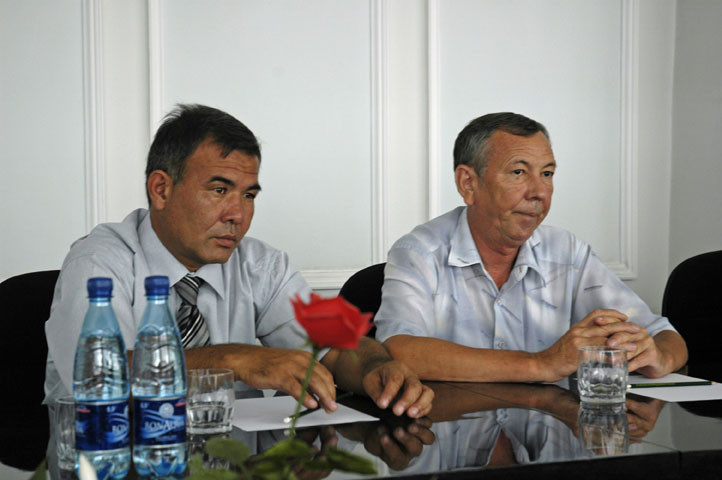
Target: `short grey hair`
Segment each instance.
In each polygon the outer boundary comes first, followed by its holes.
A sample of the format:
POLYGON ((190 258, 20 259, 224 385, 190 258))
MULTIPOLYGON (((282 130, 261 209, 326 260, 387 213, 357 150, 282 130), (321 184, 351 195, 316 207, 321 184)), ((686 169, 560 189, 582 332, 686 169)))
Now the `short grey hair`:
POLYGON ((549 135, 545 126, 538 122, 525 116, 510 112, 501 112, 488 114, 477 118, 468 123, 457 136, 453 150, 454 162, 454 171, 460 165, 468 165, 474 168, 478 175, 482 176, 486 168, 490 151, 490 144, 489 139, 495 130, 500 130, 515 135, 527 137, 540 132, 550 141, 549 135))

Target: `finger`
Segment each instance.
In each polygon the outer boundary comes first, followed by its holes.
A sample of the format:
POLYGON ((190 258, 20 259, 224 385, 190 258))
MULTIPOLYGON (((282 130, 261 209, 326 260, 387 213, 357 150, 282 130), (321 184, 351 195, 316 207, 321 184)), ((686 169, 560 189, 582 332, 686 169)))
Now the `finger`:
POLYGON ((603 316, 599 317, 595 317, 592 323, 599 326, 603 326, 616 323, 621 323, 625 322, 622 320, 617 317, 606 316, 603 316))
POLYGON ((606 317, 608 322, 611 322, 611 319, 615 319, 619 321, 626 321, 627 316, 616 310, 610 309, 596 309, 579 322, 581 324, 588 325, 593 323, 598 320, 606 317))
POLYGON ((598 326, 594 325, 575 329, 575 333, 577 336, 588 337, 594 337, 599 336, 608 337, 616 333, 623 332, 635 334, 640 332, 640 327, 634 324, 623 322, 617 322, 619 323, 610 324, 603 326, 598 326))
POLYGON ((401 397, 393 404, 393 411, 395 415, 400 416, 405 412, 412 418, 420 417, 420 409, 424 407, 425 403, 419 406, 415 405, 422 397, 424 390, 420 381, 414 376, 412 377, 407 377, 403 383, 403 391, 401 397))
POLYGON ((433 399, 435 395, 432 389, 424 385, 421 385, 421 394, 414 403, 409 406, 406 411, 408 416, 412 418, 420 418, 428 415, 431 410, 433 399))
MULTIPOLYGON (((299 400, 302 389, 302 382, 295 376, 290 376, 280 383, 278 388, 292 396, 294 399, 299 400)), ((313 409, 318 407, 318 403, 309 390, 304 397, 303 402, 304 407, 313 409)))
MULTIPOLYGON (((400 368, 392 365, 388 368, 378 369, 369 374, 371 377, 369 382, 364 382, 366 390, 370 397, 380 408, 384 409, 388 407, 401 389, 404 383, 404 375, 400 368)), ((400 413, 396 413, 396 405, 394 405, 394 413, 400 416, 400 413)))
POLYGON ((325 367, 319 363, 317 363, 314 368, 309 383, 309 391, 315 395, 320 403, 322 408, 327 412, 332 412, 337 410, 335 386, 331 375, 324 374, 324 371, 328 372, 325 367))
POLYGON ((336 386, 331 382, 320 376, 312 375, 308 385, 308 391, 317 397, 320 406, 328 413, 335 411, 338 407, 336 403, 336 386))
POLYGON ((650 364, 652 355, 649 354, 649 352, 641 352, 630 360, 628 364, 628 368, 629 372, 633 372, 650 364))

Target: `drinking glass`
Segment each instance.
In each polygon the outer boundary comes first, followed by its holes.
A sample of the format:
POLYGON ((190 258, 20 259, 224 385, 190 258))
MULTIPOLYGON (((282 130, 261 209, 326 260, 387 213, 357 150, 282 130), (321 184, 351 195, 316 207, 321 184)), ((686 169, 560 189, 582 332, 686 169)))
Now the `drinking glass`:
POLYGON ((58 466, 61 471, 74 471, 75 467, 75 404, 73 396, 64 396, 56 399, 53 405, 54 427, 56 429, 55 440, 55 445, 58 462, 58 466))
POLYGON ((583 404, 592 405, 624 403, 626 394, 628 367, 627 363, 626 350, 622 348, 602 346, 584 346, 579 348, 577 379, 580 398, 583 404))
POLYGON ((193 369, 188 371, 187 414, 187 433, 196 434, 224 433, 231 431, 231 424, 234 396, 234 379, 233 370, 217 368, 215 369, 193 369))

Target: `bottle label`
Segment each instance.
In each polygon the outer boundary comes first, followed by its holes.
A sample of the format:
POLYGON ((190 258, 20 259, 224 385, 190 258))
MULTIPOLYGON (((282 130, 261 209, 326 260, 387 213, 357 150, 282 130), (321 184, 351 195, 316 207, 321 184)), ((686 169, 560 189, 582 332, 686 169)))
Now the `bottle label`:
POLYGON ((86 451, 94 451, 111 450, 129 447, 130 441, 130 426, 128 404, 127 399, 116 402, 80 402, 76 404, 76 449, 86 451))
POLYGON ((186 396, 153 398, 134 398, 134 435, 135 445, 168 445, 186 442, 186 396))

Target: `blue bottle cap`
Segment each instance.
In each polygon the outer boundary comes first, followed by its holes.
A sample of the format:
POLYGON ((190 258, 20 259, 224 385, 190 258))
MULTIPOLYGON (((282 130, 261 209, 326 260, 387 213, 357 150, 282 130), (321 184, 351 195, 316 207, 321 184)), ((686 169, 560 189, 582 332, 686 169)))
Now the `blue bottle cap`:
POLYGON ((110 298, 112 293, 113 285, 111 278, 101 277, 93 277, 88 280, 87 284, 87 288, 88 294, 90 298, 110 298))
POLYGON ((145 278, 145 286, 146 296, 167 296, 169 293, 169 280, 167 276, 150 276, 145 278))

